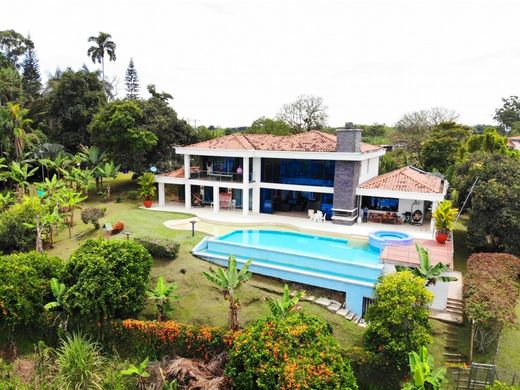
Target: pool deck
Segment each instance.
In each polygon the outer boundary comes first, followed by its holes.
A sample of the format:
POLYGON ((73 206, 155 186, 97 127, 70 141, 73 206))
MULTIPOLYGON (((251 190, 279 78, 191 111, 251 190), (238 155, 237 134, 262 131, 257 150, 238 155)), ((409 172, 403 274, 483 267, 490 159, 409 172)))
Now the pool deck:
POLYGON ((383 250, 381 254, 381 258, 384 263, 391 264, 396 264, 408 266, 416 266, 420 265, 419 255, 415 247, 415 244, 420 245, 428 251, 431 264, 434 265, 441 263, 447 264, 451 271, 453 268, 453 241, 448 241, 444 244, 439 244, 434 240, 428 239, 414 238, 414 245, 406 246, 393 246, 387 245, 383 250))
POLYGON ((231 225, 245 226, 266 225, 285 227, 289 227, 296 230, 326 234, 332 234, 338 236, 358 236, 366 238, 372 232, 378 230, 390 230, 409 233, 415 238, 429 240, 433 239, 429 223, 423 225, 417 226, 407 224, 395 225, 391 225, 376 223, 357 223, 351 226, 334 224, 330 221, 326 221, 322 223, 310 221, 310 219, 299 216, 290 216, 288 213, 278 214, 251 213, 245 217, 242 213, 242 210, 222 210, 214 213, 210 206, 186 209, 183 203, 168 203, 164 206, 160 206, 155 204, 148 210, 155 211, 161 211, 193 214, 201 220, 209 223, 231 225))

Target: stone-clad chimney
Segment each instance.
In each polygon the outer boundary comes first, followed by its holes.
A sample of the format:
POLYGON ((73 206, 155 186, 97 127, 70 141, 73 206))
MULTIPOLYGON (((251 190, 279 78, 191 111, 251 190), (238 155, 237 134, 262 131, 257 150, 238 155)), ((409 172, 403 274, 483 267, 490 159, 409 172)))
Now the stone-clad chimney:
MULTIPOLYGON (((356 188, 359 181, 361 164, 360 161, 353 161, 337 160, 335 163, 335 175, 334 184, 333 207, 334 212, 333 223, 351 225, 355 222, 355 212, 350 211, 357 209, 356 198, 356 188), (352 219, 347 219, 344 217, 352 217, 352 219)), ((361 143, 362 131, 359 129, 354 129, 352 123, 347 122, 344 128, 336 129, 337 139, 336 151, 347 153, 361 153, 361 143)))
POLYGON ((353 153, 357 152, 359 153, 361 149, 362 131, 361 129, 354 129, 352 122, 347 122, 344 128, 340 128, 336 129, 337 140, 336 149, 337 152, 349 152, 353 153))

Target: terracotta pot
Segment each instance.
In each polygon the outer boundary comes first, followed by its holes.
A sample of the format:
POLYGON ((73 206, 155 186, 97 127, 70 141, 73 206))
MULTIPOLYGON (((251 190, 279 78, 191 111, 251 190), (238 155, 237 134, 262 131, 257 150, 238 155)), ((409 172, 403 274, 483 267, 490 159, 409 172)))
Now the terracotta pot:
POLYGON ((437 231, 435 237, 437 242, 441 244, 445 244, 449 236, 449 234, 447 233, 437 231))
POLYGON ((143 203, 146 208, 150 208, 151 207, 153 202, 151 201, 153 200, 144 200, 143 203))

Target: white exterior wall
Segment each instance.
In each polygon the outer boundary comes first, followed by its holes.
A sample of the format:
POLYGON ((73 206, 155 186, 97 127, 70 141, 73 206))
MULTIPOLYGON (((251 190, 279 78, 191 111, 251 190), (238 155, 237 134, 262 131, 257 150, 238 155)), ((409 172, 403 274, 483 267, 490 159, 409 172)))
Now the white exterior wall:
POLYGON ((375 157, 365 160, 361 161, 361 167, 359 181, 358 185, 371 179, 374 177, 378 176, 379 168, 379 156, 375 157))
POLYGON ((424 201, 416 201, 409 199, 399 199, 399 205, 398 212, 397 212, 400 217, 402 213, 408 212, 413 212, 418 209, 420 209, 424 216, 424 201), (414 205, 412 210, 412 205, 414 202, 418 202, 418 203, 414 205))

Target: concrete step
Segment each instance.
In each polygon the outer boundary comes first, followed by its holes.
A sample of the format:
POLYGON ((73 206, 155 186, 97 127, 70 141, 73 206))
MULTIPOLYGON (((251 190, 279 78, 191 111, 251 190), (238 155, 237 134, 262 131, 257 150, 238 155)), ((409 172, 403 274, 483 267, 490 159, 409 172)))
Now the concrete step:
POLYGON ((347 320, 352 321, 355 316, 355 313, 349 311, 345 317, 347 320))
POLYGON ((341 305, 342 304, 333 302, 327 308, 327 310, 332 311, 330 312, 336 313, 337 311, 341 309, 341 305))

